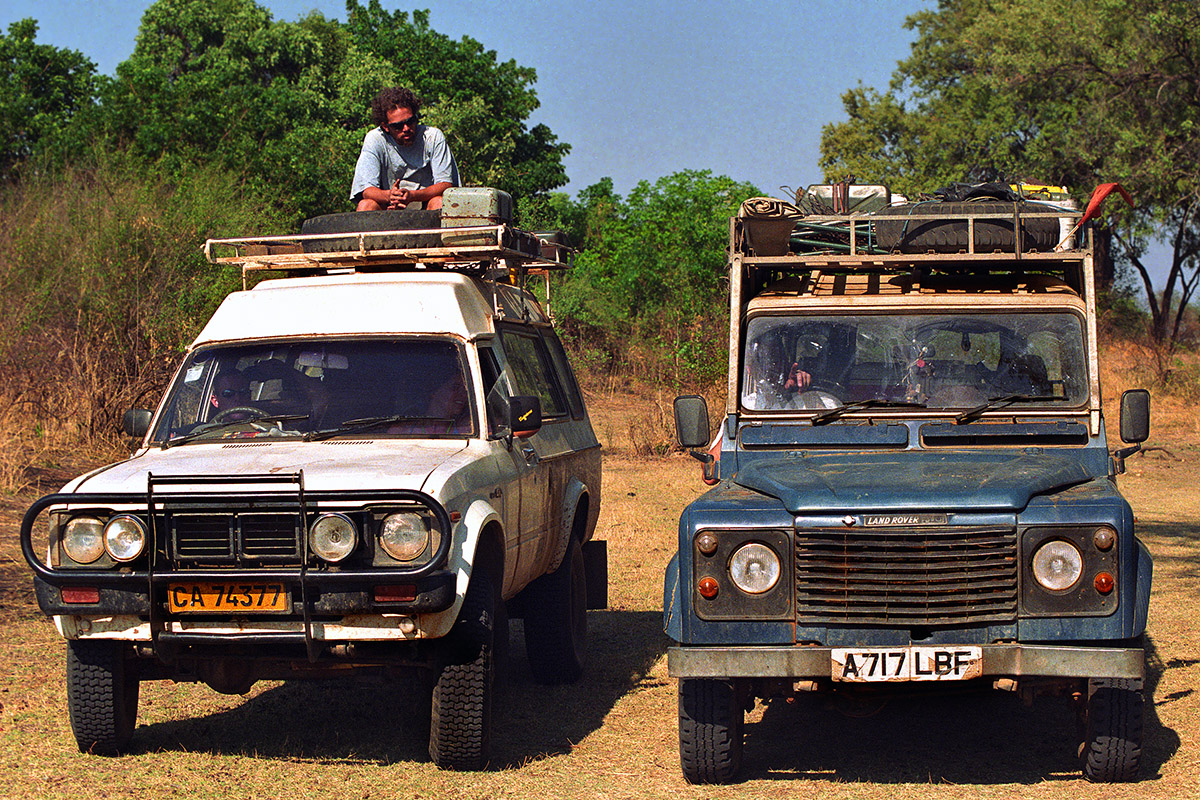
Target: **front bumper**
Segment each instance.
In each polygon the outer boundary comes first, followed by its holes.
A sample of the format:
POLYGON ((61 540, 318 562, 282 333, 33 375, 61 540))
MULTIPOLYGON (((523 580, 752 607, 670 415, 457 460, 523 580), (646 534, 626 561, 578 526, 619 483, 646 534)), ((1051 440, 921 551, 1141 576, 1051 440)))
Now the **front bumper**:
MULTIPOLYGON (((814 679, 831 677, 833 648, 820 646, 736 646, 732 647, 673 647, 668 650, 668 671, 670 676, 680 678, 781 678, 814 679)), ((1144 678, 1146 657, 1142 648, 1006 644, 983 645, 982 677, 1144 678)))
MULTIPOLYGON (((455 599, 456 573, 443 569, 415 579, 398 578, 394 572, 310 573, 303 577, 309 597, 307 604, 310 614, 317 618, 347 615, 436 613, 451 607, 455 599), (372 600, 373 587, 380 585, 407 584, 413 586, 413 599, 383 602, 372 600)), ((118 615, 150 616, 152 607, 147 578, 142 577, 143 587, 127 580, 122 588, 103 587, 105 575, 87 583, 98 586, 99 603, 67 603, 62 600, 61 588, 35 574, 34 579, 35 593, 40 609, 49 616, 72 615, 87 617, 118 615)), ((305 612, 298 572, 277 572, 268 573, 228 572, 197 573, 193 572, 166 573, 155 576, 156 594, 160 595, 171 582, 196 583, 198 574, 208 581, 241 583, 258 580, 285 584, 294 597, 290 616, 303 618, 305 612)), ((160 616, 165 601, 159 595, 153 605, 160 616)), ((236 614, 218 615, 232 617, 236 614)))
MULTIPOLYGON (((449 513, 432 497, 417 490, 305 492, 302 472, 296 474, 148 476, 146 493, 60 493, 39 498, 24 515, 20 533, 22 553, 33 572, 39 607, 53 617, 66 638, 88 637, 164 641, 170 638, 195 637, 206 642, 225 636, 301 642, 315 661, 321 641, 338 640, 414 638, 412 631, 398 629, 400 617, 441 612, 454 606, 457 575, 446 566, 453 537, 449 513), (310 558, 307 531, 317 510, 395 503, 427 507, 443 536, 428 560, 411 567, 338 569, 322 566, 310 558), (159 516, 171 510, 216 509, 218 514, 284 508, 303 525, 296 537, 296 564, 281 567, 238 565, 181 569, 168 558, 159 516), (52 567, 34 550, 33 527, 40 514, 54 507, 81 509, 133 509, 148 522, 147 558, 141 558, 134 566, 108 569, 66 568, 52 567), (173 584, 230 582, 282 584, 292 595, 292 608, 277 615, 241 615, 218 613, 201 617, 173 615, 167 611, 166 594, 173 584), (414 594, 394 602, 373 600, 374 586, 411 585, 414 594), (62 589, 83 586, 97 590, 97 603, 64 603, 62 589), (236 485, 293 485, 294 491, 223 490, 231 481, 236 485), (186 492, 155 494, 155 485, 194 484, 186 492)), ((231 546, 229 554, 241 558, 240 552, 231 546)))

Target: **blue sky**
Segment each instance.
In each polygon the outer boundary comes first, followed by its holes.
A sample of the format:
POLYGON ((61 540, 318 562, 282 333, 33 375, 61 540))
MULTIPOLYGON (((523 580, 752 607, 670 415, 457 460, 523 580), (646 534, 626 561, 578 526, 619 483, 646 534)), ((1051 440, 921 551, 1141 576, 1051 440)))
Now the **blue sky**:
MULTIPOLYGON (((902 28, 904 17, 931 4, 925 0, 763 0, 754 3, 689 0, 627 0, 559 2, 531 0, 442 0, 412 4, 383 0, 388 9, 430 8, 432 28, 452 37, 471 36, 504 59, 537 69, 536 89, 541 105, 530 121, 544 123, 573 148, 566 160, 571 195, 607 175, 623 196, 641 179, 651 180, 684 169, 704 169, 752 183, 771 195, 782 185, 793 187, 821 181, 817 166, 821 126, 842 118, 840 94, 860 82, 883 89, 900 59, 908 56, 913 33, 902 28)), ((38 42, 79 50, 108 75, 131 53, 146 0, 6 0, 0 8, 0 26, 30 16, 39 22, 38 42)), ((313 10, 344 21, 344 0, 259 0, 279 20, 294 20, 313 10)))

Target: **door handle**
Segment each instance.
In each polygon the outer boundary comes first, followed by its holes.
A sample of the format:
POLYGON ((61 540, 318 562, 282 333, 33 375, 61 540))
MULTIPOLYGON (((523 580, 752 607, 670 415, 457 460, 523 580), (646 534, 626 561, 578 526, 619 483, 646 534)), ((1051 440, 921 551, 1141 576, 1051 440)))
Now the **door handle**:
POLYGON ((529 464, 536 464, 538 461, 538 457, 536 451, 531 444, 522 442, 521 449, 522 453, 529 464))

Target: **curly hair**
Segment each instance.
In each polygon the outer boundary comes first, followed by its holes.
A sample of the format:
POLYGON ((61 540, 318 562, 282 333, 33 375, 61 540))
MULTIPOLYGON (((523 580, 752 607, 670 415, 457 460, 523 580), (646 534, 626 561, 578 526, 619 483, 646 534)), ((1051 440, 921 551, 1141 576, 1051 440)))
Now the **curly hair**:
POLYGON ((422 102, 410 89, 399 87, 388 87, 381 90, 372 101, 371 114, 373 124, 381 126, 387 122, 387 115, 391 110, 402 107, 410 109, 415 117, 418 113, 422 102))

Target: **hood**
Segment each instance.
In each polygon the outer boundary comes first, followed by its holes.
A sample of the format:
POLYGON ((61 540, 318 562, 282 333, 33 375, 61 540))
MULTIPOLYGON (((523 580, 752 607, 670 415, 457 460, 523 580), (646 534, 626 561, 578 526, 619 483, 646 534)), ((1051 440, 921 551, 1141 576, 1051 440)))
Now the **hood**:
POLYGON ((809 452, 764 455, 751 460, 733 477, 736 483, 779 499, 791 513, 932 510, 1010 511, 1024 509, 1032 496, 1092 480, 1091 476, 1077 460, 1047 452, 1030 455, 1022 451, 1002 452, 905 451, 900 453, 816 454, 809 452))
POLYGON ((236 484, 238 475, 294 473, 303 470, 306 491, 348 490, 421 489, 432 472, 466 448, 464 441, 364 440, 331 439, 323 442, 217 443, 196 443, 165 449, 152 448, 129 460, 109 466, 73 481, 63 491, 96 493, 119 492, 146 492, 148 472, 158 476, 181 475, 229 475, 231 484, 236 484))

